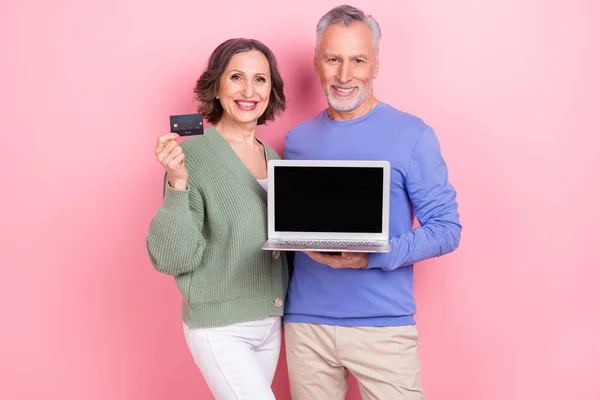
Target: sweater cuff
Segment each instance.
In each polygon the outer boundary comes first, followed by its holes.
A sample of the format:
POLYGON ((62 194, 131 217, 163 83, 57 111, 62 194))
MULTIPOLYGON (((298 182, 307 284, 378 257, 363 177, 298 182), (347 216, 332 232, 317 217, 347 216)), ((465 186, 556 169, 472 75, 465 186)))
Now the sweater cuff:
POLYGON ((166 185, 163 205, 165 208, 172 209, 180 209, 182 208, 189 209, 189 186, 184 190, 178 190, 173 188, 167 183, 166 185))
POLYGON ((369 253, 368 258, 368 262, 367 269, 380 268, 385 270, 388 266, 390 261, 391 255, 391 251, 386 253, 369 253))

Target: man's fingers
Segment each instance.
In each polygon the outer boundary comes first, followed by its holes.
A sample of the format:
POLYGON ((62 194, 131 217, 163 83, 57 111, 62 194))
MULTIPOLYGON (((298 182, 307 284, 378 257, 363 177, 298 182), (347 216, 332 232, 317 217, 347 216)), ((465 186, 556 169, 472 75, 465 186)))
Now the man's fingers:
POLYGON ((317 258, 316 252, 306 251, 308 252, 303 252, 312 259, 316 261, 318 261, 317 258))
POLYGON ((326 254, 324 254, 320 252, 305 252, 305 254, 306 254, 315 261, 321 264, 328 265, 335 268, 339 266, 340 261, 340 256, 334 256, 326 254))
POLYGON ((318 252, 314 252, 310 251, 309 252, 305 252, 309 257, 319 263, 325 264, 324 255, 318 252))

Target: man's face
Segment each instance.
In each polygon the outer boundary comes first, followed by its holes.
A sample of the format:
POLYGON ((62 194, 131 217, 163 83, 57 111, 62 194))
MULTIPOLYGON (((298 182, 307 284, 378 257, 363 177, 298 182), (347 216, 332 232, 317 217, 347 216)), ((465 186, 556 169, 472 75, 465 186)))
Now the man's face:
POLYGON ((329 104, 334 110, 342 112, 352 111, 358 108, 368 99, 372 97, 372 83, 378 72, 379 64, 376 58, 373 40, 373 35, 367 25, 361 22, 355 22, 349 27, 339 24, 330 25, 324 32, 315 59, 315 68, 319 76, 329 104))

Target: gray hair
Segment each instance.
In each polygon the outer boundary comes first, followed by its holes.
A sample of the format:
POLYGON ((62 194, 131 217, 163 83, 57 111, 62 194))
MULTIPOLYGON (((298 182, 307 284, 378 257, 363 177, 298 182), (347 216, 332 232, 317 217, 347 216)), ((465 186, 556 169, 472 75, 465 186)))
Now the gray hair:
POLYGON ((317 25, 316 34, 317 32, 317 40, 315 50, 315 57, 318 53, 318 49, 324 32, 326 28, 333 24, 341 24, 345 26, 350 26, 353 22, 357 21, 365 23, 373 34, 373 43, 377 59, 379 55, 379 44, 381 36, 381 30, 379 24, 371 15, 367 15, 361 10, 349 5, 342 5, 332 9, 324 15, 322 16, 317 25))

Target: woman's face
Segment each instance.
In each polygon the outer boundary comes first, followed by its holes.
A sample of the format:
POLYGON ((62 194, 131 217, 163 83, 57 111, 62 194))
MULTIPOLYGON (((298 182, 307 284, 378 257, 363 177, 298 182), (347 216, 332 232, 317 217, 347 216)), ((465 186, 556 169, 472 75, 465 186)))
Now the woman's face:
POLYGON ((264 54, 258 51, 253 50, 235 54, 231 59, 225 71, 220 79, 220 86, 217 95, 223 108, 223 119, 229 119, 233 122, 242 123, 256 123, 267 107, 269 103, 271 88, 270 64, 264 54))

